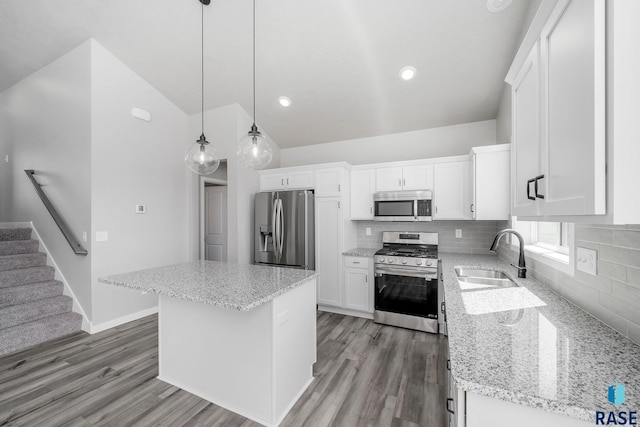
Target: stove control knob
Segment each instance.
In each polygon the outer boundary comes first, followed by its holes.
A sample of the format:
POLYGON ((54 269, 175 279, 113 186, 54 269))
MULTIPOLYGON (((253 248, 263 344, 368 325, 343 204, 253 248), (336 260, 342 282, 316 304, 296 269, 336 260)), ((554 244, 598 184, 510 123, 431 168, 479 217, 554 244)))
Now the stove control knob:
POLYGON ((384 262, 385 260, 385 258, 383 257, 378 257, 377 262, 384 262))
POLYGON ((393 263, 394 261, 394 259, 392 258, 388 258, 387 261, 389 263, 393 263))
POLYGON ((415 260, 416 265, 420 265, 422 264, 422 260, 418 259, 415 260))
POLYGON ((401 264, 407 264, 407 260, 405 259, 404 258, 401 262, 403 263, 401 264))
POLYGON ((432 265, 432 261, 431 260, 427 260, 426 262, 425 260, 425 264, 426 266, 430 266, 432 265))

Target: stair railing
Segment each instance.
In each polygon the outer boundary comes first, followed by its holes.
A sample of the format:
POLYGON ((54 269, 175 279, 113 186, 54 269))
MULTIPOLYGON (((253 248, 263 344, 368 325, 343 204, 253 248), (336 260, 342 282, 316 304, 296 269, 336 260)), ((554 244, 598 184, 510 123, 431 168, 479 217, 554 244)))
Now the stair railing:
POLYGON ((42 189, 42 187, 38 182, 34 176, 35 172, 34 170, 24 170, 27 176, 33 185, 38 195, 42 201, 58 227, 69 244, 76 255, 87 255, 88 251, 83 247, 71 232, 69 228, 50 201, 42 189))

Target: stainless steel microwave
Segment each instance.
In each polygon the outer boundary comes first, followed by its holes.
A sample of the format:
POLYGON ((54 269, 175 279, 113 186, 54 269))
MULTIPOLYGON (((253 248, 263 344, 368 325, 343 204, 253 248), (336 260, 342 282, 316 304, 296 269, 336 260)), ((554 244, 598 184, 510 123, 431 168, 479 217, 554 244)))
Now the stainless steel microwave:
POLYGON ((403 191, 381 192, 374 193, 374 220, 379 221, 432 221, 432 190, 422 190, 420 191, 403 191))

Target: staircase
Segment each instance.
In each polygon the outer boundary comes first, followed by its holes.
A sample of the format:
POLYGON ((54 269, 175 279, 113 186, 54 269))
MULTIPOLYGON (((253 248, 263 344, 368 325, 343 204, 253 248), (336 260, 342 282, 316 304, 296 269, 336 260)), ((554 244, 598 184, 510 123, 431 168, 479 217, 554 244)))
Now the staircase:
POLYGON ((55 269, 46 265, 47 255, 38 251, 39 241, 31 239, 32 228, 0 228, 0 356, 79 331, 82 323, 82 316, 72 311, 72 298, 63 295, 63 283, 54 279, 55 269))

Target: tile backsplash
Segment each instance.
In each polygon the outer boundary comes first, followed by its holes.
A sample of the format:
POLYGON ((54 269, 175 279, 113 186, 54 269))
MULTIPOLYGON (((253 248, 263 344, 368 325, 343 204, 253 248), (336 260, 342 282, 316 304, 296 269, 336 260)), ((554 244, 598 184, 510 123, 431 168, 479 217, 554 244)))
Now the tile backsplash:
POLYGON ((439 240, 438 251, 443 252, 481 254, 490 253, 489 249, 498 230, 496 221, 442 221, 420 222, 392 222, 358 221, 356 227, 357 246, 365 248, 382 248, 382 231, 433 232, 437 232, 439 240), (455 238, 455 229, 462 230, 462 238, 455 238), (371 236, 366 235, 366 228, 371 228, 371 236))
MULTIPOLYGON (((608 226, 575 224, 575 246, 597 250, 597 275, 592 275, 576 270, 574 277, 530 258, 526 258, 528 272, 536 279, 609 326, 640 345, 640 225, 608 226)), ((507 245, 500 245, 499 255, 515 260, 516 252, 507 245)), ((499 222, 497 227, 506 228, 508 222, 499 222)))

